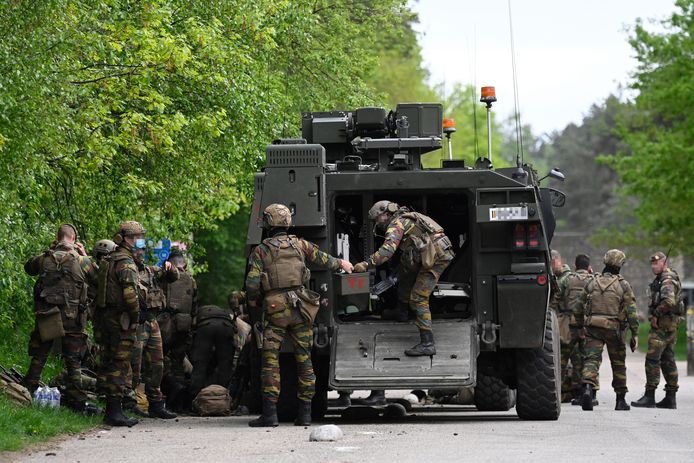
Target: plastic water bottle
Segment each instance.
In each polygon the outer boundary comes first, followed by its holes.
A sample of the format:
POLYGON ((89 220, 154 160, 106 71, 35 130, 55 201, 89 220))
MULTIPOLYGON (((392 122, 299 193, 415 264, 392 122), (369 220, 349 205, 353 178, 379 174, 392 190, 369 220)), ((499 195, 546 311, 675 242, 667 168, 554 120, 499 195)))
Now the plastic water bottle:
POLYGON ((41 387, 37 387, 33 394, 33 405, 39 407, 37 406, 41 406, 41 387))
POLYGON ((41 389, 43 389, 42 393, 41 406, 44 407, 50 407, 51 396, 51 392, 49 386, 45 386, 41 389))
POLYGON ((54 387, 50 389, 51 393, 50 408, 59 408, 60 406, 61 395, 59 389, 56 387, 54 387))

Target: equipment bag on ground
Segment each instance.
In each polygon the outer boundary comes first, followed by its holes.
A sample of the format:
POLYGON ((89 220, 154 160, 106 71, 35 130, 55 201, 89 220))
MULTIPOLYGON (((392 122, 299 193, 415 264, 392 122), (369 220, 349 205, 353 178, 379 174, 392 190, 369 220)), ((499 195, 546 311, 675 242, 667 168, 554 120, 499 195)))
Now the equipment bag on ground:
POLYGON ((211 385, 202 389, 195 398, 192 403, 193 410, 200 416, 222 416, 229 414, 231 403, 231 399, 227 388, 219 385, 211 385))

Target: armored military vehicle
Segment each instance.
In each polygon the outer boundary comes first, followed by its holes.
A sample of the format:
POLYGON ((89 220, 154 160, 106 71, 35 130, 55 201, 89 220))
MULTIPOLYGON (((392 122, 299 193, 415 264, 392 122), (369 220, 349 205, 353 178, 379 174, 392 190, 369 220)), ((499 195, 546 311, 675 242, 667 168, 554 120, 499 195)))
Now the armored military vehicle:
MULTIPOLYGON (((314 324, 314 365, 317 377, 317 391, 313 406, 314 417, 326 413, 328 390, 409 389, 455 389, 475 386, 475 403, 480 410, 509 410, 514 403, 520 419, 555 420, 560 414, 559 338, 556 317, 548 308, 551 280, 549 247, 554 229, 553 206, 561 205, 563 196, 559 191, 540 187, 537 174, 527 165, 494 169, 489 158, 479 159, 472 167, 459 160, 444 160, 439 168, 423 169, 421 156, 442 149, 443 129, 441 104, 399 104, 393 112, 371 106, 350 111, 312 112, 302 114, 302 139, 279 139, 266 148, 266 165, 255 177, 255 195, 247 238, 248 252, 263 239, 262 210, 271 203, 284 203, 293 211, 293 233, 315 242, 324 250, 356 263, 368 257, 382 242, 366 214, 377 200, 387 199, 427 215, 443 226, 454 245, 456 257, 443 275, 430 300, 437 351, 433 357, 406 357, 403 352, 419 338, 413 320, 402 322, 381 319, 382 310, 396 303, 392 262, 367 273, 337 274, 316 268, 311 271, 310 288, 321 294, 321 308, 314 324)), ((279 411, 294 411, 293 358, 288 354, 282 357, 282 389, 279 411)))

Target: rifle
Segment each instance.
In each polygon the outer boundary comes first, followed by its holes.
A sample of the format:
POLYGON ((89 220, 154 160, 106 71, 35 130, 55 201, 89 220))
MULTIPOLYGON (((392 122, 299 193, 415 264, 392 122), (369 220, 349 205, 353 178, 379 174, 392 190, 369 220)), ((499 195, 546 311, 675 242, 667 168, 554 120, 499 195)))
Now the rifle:
POLYGON ((374 285, 371 291, 371 294, 378 296, 380 295, 397 284, 398 279, 397 275, 393 274, 380 281, 378 284, 374 285))

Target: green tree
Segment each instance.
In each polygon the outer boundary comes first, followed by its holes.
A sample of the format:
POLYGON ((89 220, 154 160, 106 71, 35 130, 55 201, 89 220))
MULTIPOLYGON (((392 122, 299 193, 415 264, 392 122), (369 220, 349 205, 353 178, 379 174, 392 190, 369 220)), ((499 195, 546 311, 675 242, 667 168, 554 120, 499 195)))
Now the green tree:
POLYGON ((630 41, 639 63, 634 74, 633 87, 639 92, 635 100, 635 111, 621 118, 623 136, 630 149, 610 158, 609 161, 619 173, 624 193, 639 199, 633 211, 639 224, 630 231, 633 240, 647 240, 665 247, 672 244, 677 251, 690 255, 694 255, 694 191, 688 174, 694 171, 694 122, 691 109, 694 104, 694 82, 691 77, 694 73, 694 0, 677 0, 675 13, 660 23, 662 27, 652 32, 641 20, 637 23, 630 41))

